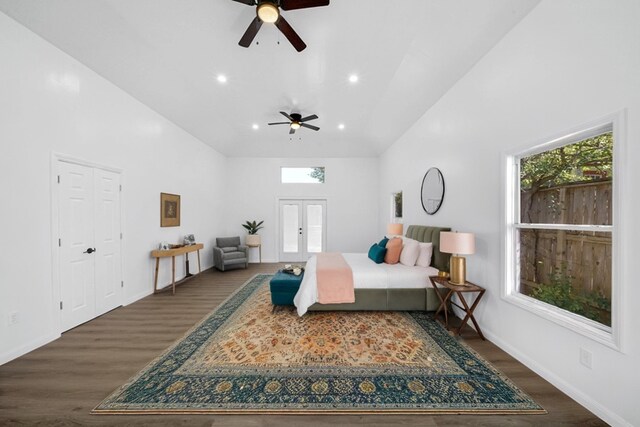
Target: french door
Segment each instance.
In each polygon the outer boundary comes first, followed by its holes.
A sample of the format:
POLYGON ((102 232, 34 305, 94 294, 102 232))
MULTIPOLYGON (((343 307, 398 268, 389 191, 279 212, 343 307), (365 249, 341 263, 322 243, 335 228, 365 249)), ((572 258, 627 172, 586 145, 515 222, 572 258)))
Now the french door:
POLYGON ((279 260, 283 262, 305 262, 312 255, 326 250, 326 200, 279 200, 280 227, 279 260))
POLYGON ((120 175, 114 172, 77 164, 58 161, 58 185, 59 255, 61 328, 65 331, 94 318, 122 304, 122 290, 120 216, 120 175))

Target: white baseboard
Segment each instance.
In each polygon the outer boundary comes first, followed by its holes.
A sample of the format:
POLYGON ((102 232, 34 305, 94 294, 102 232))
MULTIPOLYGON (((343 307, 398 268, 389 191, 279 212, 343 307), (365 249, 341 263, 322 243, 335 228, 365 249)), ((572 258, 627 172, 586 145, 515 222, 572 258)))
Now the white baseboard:
POLYGON ((278 263, 279 261, 272 259, 264 259, 260 262, 248 262, 251 264, 271 263, 278 263))
POLYGON ((51 333, 30 342, 24 345, 23 346, 0 355, 0 366, 8 362, 26 354, 34 350, 59 338, 62 335, 58 333, 51 333))
POLYGON ((483 328, 483 333, 487 339, 529 368, 583 406, 607 423, 613 426, 628 427, 633 427, 631 424, 578 389, 555 374, 549 371, 544 367, 535 361, 505 342, 492 332, 483 328))

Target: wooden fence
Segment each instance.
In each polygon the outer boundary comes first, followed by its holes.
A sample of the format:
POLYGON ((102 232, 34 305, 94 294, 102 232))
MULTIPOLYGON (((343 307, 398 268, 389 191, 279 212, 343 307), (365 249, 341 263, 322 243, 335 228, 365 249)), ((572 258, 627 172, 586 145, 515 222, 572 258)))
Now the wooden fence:
MULTIPOLYGON (((528 293, 543 283, 550 283, 556 273, 561 273, 569 278, 574 289, 584 291, 596 291, 611 299, 612 245, 611 233, 602 232, 583 232, 559 230, 520 230, 520 274, 523 293, 528 293)), ((532 195, 523 192, 521 196, 522 222, 554 224, 579 224, 608 225, 612 224, 612 188, 611 181, 601 181, 594 183, 573 184, 540 190, 532 195)))

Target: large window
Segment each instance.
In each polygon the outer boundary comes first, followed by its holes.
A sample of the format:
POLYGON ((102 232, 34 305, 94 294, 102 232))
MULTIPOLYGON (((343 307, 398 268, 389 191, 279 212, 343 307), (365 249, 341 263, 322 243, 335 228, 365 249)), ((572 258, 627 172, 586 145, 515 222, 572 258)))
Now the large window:
POLYGON ((615 139, 613 124, 609 123, 564 137, 515 155, 509 159, 512 163, 508 193, 511 199, 507 204, 510 220, 507 243, 508 249, 507 295, 515 295, 521 303, 543 315, 562 320, 584 331, 610 336, 612 332, 613 260, 614 212, 614 149, 615 139))

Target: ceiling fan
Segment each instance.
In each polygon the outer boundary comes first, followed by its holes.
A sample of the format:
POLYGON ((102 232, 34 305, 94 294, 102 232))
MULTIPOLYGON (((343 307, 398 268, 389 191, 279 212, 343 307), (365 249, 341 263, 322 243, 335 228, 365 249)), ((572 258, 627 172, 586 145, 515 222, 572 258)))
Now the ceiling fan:
POLYGON ((330 0, 233 0, 251 6, 256 6, 256 16, 249 26, 239 42, 240 46, 248 48, 261 27, 263 22, 268 23, 273 23, 279 29, 295 48, 299 52, 305 49, 306 45, 280 13, 280 9, 287 11, 290 10, 316 7, 329 5, 330 0))
POLYGON ((302 127, 308 128, 317 131, 321 128, 305 123, 307 121, 318 119, 318 116, 314 114, 306 117, 302 118, 301 114, 295 113, 288 114, 281 111, 279 112, 289 120, 289 122, 280 122, 268 123, 268 125, 277 125, 286 124, 290 126, 289 134, 294 134, 296 130, 302 127))

